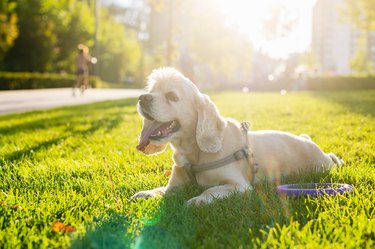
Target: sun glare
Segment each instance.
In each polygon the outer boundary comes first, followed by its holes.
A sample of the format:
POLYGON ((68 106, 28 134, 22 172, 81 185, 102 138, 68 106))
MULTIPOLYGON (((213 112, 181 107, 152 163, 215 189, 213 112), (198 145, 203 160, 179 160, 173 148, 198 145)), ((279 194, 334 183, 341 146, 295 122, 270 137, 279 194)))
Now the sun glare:
POLYGON ((255 49, 267 52, 270 56, 278 58, 286 58, 290 53, 301 52, 309 49, 311 37, 311 23, 312 7, 316 0, 263 0, 259 1, 255 0, 218 0, 219 4, 226 18, 228 25, 235 26, 242 32, 247 35, 254 45, 255 49), (294 26, 287 34, 280 36, 276 35, 272 37, 267 36, 263 26, 264 21, 270 19, 276 10, 281 7, 284 9, 290 19, 294 21, 294 26))

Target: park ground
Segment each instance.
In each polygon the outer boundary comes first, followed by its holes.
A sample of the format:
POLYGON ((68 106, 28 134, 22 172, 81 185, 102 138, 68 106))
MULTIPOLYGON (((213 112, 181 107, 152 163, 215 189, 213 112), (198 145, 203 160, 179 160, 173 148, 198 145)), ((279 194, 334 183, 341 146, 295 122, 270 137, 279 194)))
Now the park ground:
POLYGON ((135 148, 141 127, 141 120, 136 111, 136 99, 115 100, 98 103, 2 116, 0 122, 0 248, 7 248, 270 248, 375 248, 375 91, 365 91, 288 93, 284 96, 277 93, 214 93, 210 94, 224 116, 232 117, 240 121, 250 121, 253 129, 274 129, 287 131, 298 134, 307 133, 317 142, 324 151, 337 153, 345 162, 344 166, 324 174, 301 174, 282 179, 282 183, 321 182, 348 183, 354 186, 354 191, 348 194, 313 198, 289 198, 277 196, 274 183, 262 183, 255 186, 255 191, 242 194, 236 194, 208 205, 192 207, 185 204, 188 199, 200 193, 203 189, 193 186, 187 186, 162 199, 156 199, 131 201, 130 197, 137 191, 165 185, 172 165, 170 149, 158 156, 148 157, 139 152, 135 148))

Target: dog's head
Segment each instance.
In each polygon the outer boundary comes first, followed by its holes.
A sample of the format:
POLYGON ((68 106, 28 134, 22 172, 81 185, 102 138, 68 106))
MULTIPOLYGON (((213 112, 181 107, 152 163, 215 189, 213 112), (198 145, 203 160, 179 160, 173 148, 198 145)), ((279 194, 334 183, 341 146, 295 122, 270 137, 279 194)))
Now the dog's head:
POLYGON ((169 142, 177 147, 183 140, 192 139, 196 139, 197 144, 202 151, 209 152, 216 152, 221 149, 226 121, 222 118, 213 102, 205 95, 199 92, 197 88, 191 81, 176 70, 172 68, 162 68, 153 71, 148 78, 148 92, 140 96, 137 107, 140 114, 144 118, 142 131, 137 149, 147 154, 155 154, 163 151, 169 142))

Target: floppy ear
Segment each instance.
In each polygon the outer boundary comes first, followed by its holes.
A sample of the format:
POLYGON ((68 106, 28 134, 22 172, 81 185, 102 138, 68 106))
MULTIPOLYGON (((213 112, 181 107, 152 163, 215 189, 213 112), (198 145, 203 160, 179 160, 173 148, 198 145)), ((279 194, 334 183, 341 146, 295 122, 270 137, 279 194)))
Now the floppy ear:
POLYGON ((224 131, 226 126, 226 122, 224 118, 220 114, 217 108, 207 95, 199 94, 197 98, 196 105, 196 109, 198 113, 198 117, 196 131, 196 140, 200 149, 205 152, 213 153, 218 152, 221 148, 224 135, 224 131))

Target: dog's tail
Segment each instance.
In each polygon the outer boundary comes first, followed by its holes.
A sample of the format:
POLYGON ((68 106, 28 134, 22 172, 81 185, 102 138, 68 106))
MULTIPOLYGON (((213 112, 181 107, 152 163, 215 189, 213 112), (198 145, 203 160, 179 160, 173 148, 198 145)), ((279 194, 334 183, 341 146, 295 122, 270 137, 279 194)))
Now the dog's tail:
POLYGON ((328 153, 328 155, 334 163, 335 164, 338 166, 342 166, 344 163, 344 161, 338 157, 333 153, 328 153))

